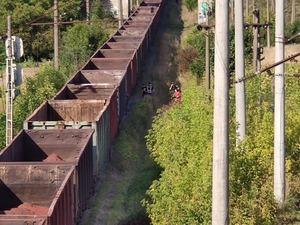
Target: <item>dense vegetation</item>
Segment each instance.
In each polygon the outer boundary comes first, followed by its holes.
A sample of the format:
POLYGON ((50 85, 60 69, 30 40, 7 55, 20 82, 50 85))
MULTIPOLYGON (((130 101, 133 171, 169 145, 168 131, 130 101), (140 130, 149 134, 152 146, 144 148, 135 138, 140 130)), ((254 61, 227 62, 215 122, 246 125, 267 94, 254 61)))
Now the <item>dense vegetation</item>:
MULTIPOLYGON (((166 224, 211 224, 212 180, 212 158, 213 102, 209 101, 208 95, 213 100, 213 93, 206 94, 203 76, 205 69, 205 63, 203 59, 205 52, 205 35, 196 30, 187 37, 186 46, 179 52, 180 70, 189 74, 188 76, 195 75, 201 79, 200 86, 195 84, 193 79, 184 84, 182 104, 164 108, 159 111, 147 136, 147 145, 152 157, 162 169, 159 179, 155 180, 147 192, 147 196, 143 201, 152 223, 161 225, 166 224)), ((300 95, 299 86, 299 79, 292 75, 300 73, 300 65, 296 63, 290 63, 286 68, 286 158, 287 198, 286 203, 282 209, 278 209, 274 200, 273 187, 274 111, 274 77, 266 74, 247 80, 246 84, 247 94, 247 138, 236 148, 235 133, 235 94, 234 85, 230 90, 230 224, 292 224, 300 221, 299 201, 300 191, 299 175, 300 171, 299 162, 300 131, 299 100, 300 95)), ((245 34, 246 59, 248 67, 251 68, 251 57, 252 29, 248 29, 245 34)), ((299 32, 299 20, 292 24, 287 26, 287 34, 291 36, 299 32)), ((234 77, 234 55, 230 55, 230 72, 234 77)), ((230 52, 234 53, 233 27, 231 27, 231 34, 230 52)), ((193 4, 197 1, 185 0, 189 10, 193 10, 193 4)), ((213 46, 211 52, 211 64, 213 64, 213 46)), ((274 24, 274 17, 273 13, 271 22, 274 24)), ((271 30, 274 37, 274 25, 271 30)), ((264 44, 265 39, 261 39, 264 44)), ((250 69, 247 74, 251 74, 250 69)))
MULTIPOLYGON (((144 202, 153 224, 211 224, 211 213, 212 135, 212 112, 213 104, 209 102, 203 86, 196 86, 190 82, 183 91, 183 103, 167 110, 162 109, 156 117, 147 137, 147 145, 154 159, 163 169, 159 180, 154 181, 148 192, 148 197, 144 202)), ((286 208, 278 212, 273 196, 273 146, 274 92, 273 88, 274 78, 263 74, 261 79, 257 78, 247 81, 247 109, 248 135, 244 142, 237 148, 235 147, 234 104, 234 88, 231 89, 231 105, 230 168, 230 218, 232 224, 273 224, 277 221, 286 221, 290 223, 294 220, 299 220, 299 170, 299 142, 300 127, 299 122, 300 118, 298 114, 300 93, 298 79, 291 77, 287 78, 287 109, 286 113, 287 123, 287 171, 288 197, 286 208)), ((287 74, 300 73, 300 65, 294 64, 287 67, 287 74)))
MULTIPOLYGON (((53 55, 53 25, 39 25, 35 26, 31 23, 38 23, 53 22, 53 1, 45 0, 17 0, 13 1, 3 0, 0 3, 1 12, 0 17, 0 36, 5 40, 7 28, 7 16, 10 15, 12 23, 12 35, 16 35, 23 39, 25 56, 24 55, 24 60, 34 59, 35 61, 39 61, 42 59, 52 59, 53 55)), ((80 21, 85 20, 86 16, 85 7, 85 1, 81 0, 59 0, 59 20, 63 22, 70 21, 80 21)), ((93 2, 92 20, 99 23, 99 19, 108 18, 112 18, 112 15, 103 8, 100 0, 94 1, 93 2)), ((61 25, 59 30, 63 33, 66 32, 70 25, 61 25)), ((1 51, 1 56, 0 61, 3 62, 4 52, 1 51)))

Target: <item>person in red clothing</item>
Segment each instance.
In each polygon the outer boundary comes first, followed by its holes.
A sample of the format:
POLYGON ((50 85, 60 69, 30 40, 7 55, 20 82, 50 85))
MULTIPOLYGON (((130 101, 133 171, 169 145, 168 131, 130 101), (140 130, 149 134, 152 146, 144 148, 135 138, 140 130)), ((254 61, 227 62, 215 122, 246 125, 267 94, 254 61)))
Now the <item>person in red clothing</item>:
POLYGON ((176 102, 181 102, 181 98, 182 94, 181 96, 181 90, 178 88, 176 88, 174 94, 173 93, 173 98, 174 98, 176 102))

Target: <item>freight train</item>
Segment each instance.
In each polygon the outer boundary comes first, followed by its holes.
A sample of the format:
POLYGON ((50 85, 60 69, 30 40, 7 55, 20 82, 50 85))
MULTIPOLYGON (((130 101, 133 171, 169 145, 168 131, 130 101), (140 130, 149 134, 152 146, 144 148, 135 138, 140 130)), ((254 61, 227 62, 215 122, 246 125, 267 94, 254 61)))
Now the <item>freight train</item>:
POLYGON ((110 145, 117 135, 120 121, 127 112, 127 102, 132 94, 142 70, 150 44, 156 34, 162 11, 164 0, 144 0, 139 6, 113 35, 93 54, 85 65, 73 75, 60 91, 50 100, 43 102, 24 122, 24 127, 6 148, 1 151, 0 156, 0 225, 70 225, 77 224, 87 206, 88 199, 92 196, 95 183, 104 175, 110 156, 110 145))

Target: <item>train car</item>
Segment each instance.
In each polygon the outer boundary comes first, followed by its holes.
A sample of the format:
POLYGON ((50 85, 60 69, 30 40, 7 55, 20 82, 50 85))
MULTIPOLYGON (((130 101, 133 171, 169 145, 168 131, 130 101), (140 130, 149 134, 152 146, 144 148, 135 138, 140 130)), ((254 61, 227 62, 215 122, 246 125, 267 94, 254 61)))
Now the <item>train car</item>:
POLYGON ((164 1, 158 0, 149 0, 147 1, 143 1, 140 5, 137 11, 141 11, 144 10, 144 7, 150 7, 154 8, 155 12, 156 19, 155 24, 153 24, 154 29, 156 29, 158 28, 158 24, 161 18, 162 9, 164 4, 164 1))
POLYGON ((115 32, 113 36, 126 36, 139 37, 143 37, 142 43, 142 47, 143 45, 145 49, 148 49, 150 45, 151 41, 151 34, 148 29, 142 28, 138 28, 134 29, 135 26, 131 25, 129 25, 125 28, 124 26, 122 29, 122 27, 117 31, 115 32))
POLYGON ((57 225, 62 224, 67 225, 71 225, 75 224, 74 205, 75 205, 74 198, 75 194, 74 190, 75 168, 72 164, 59 164, 26 162, 24 163, 0 163, 0 225, 7 225, 29 224, 36 225, 57 225))
POLYGON ((142 36, 112 36, 106 43, 106 44, 114 46, 117 46, 117 43, 123 43, 123 45, 128 44, 128 46, 132 46, 134 43, 139 49, 138 48, 139 55, 139 60, 137 61, 145 62, 146 57, 148 50, 146 43, 142 40, 146 39, 142 36), (115 45, 112 45, 113 44, 115 45))
POLYGON ((143 58, 142 54, 141 43, 137 42, 105 42, 101 47, 102 50, 110 49, 114 50, 118 50, 122 49, 127 50, 135 50, 136 52, 135 57, 136 55, 136 62, 137 66, 136 77, 142 76, 141 75, 143 62, 142 64, 142 58, 143 58))
MULTIPOLYGON (((86 80, 81 80, 78 78, 77 84, 69 84, 65 85, 53 99, 56 100, 69 100, 73 99, 86 100, 96 99, 97 100, 105 100, 108 107, 109 112, 110 128, 110 142, 112 142, 116 136, 118 131, 119 116, 118 101, 118 88, 116 85, 108 84, 99 84, 101 85, 93 84, 88 84, 86 80)), ((103 152, 107 152, 110 150, 108 148, 109 144, 105 144, 105 139, 100 142, 103 143, 101 147, 103 149, 103 152)), ((102 138, 99 135, 98 138, 102 138)))
POLYGON ((124 73, 126 88, 126 94, 128 97, 132 95, 132 91, 131 84, 132 83, 131 78, 133 76, 131 66, 131 59, 117 58, 108 58, 110 59, 104 58, 91 58, 88 62, 82 69, 83 70, 92 70, 97 71, 101 70, 110 71, 108 70, 113 71, 117 70, 122 71, 126 71, 125 75, 124 73))
MULTIPOLYGON (((118 114, 118 118, 113 119, 119 121, 123 116, 127 114, 127 97, 129 96, 127 92, 127 84, 126 77, 127 71, 125 70, 80 70, 69 80, 67 84, 80 85, 84 86, 87 85, 98 85, 104 86, 108 85, 112 86, 117 87, 117 96, 118 114)), ((110 103, 112 100, 111 98, 110 103)))
POLYGON ((12 216, 10 219, 9 216, 7 216, 4 217, 0 215, 0 225, 47 225, 46 223, 46 219, 42 218, 34 217, 36 218, 30 218, 30 215, 29 217, 24 215, 20 216, 12 216))
POLYGON ((6 147, 0 154, 0 162, 45 162, 66 163, 70 163, 76 167, 76 180, 75 184, 76 188, 76 194, 75 215, 78 217, 86 208, 88 200, 92 193, 93 178, 92 155, 92 135, 94 131, 89 129, 83 130, 72 129, 68 130, 22 130, 14 139, 9 146, 6 147))
POLYGON ((127 86, 130 90, 128 91, 128 95, 132 94, 134 88, 136 84, 138 71, 138 63, 137 52, 136 50, 120 49, 99 49, 92 57, 92 59, 99 59, 97 58, 104 59, 111 59, 113 60, 117 58, 120 59, 130 59, 130 69, 131 73, 130 74, 126 74, 127 86))
POLYGON ((82 132, 86 129, 94 129, 94 134, 92 138, 92 157, 89 162, 93 176, 96 181, 104 172, 105 165, 108 161, 109 157, 109 152, 105 151, 105 150, 109 149, 109 134, 110 130, 108 105, 105 100, 83 100, 76 99, 72 100, 50 100, 45 102, 28 117, 24 122, 24 130, 47 130, 62 131, 66 129, 77 129, 82 132))

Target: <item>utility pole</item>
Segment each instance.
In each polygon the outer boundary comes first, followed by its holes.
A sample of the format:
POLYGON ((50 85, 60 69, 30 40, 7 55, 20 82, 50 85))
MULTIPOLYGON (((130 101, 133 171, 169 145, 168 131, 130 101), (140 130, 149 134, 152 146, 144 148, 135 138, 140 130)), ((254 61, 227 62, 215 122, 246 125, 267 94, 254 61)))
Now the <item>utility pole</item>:
MULTIPOLYGON (((275 67, 275 97, 274 120, 274 191, 275 199, 281 207, 285 200, 285 91, 284 64, 281 64, 275 67)), ((276 0, 276 14, 275 18, 276 22, 275 33, 275 63, 284 59, 284 47, 285 35, 284 31, 285 27, 285 15, 284 11, 285 7, 285 0, 276 0)))
POLYGON ((133 0, 130 0, 130 5, 129 9, 130 13, 130 15, 133 10, 133 0))
MULTIPOLYGON (((253 71, 256 72, 257 70, 258 50, 258 40, 259 30, 259 26, 253 26, 253 71)), ((259 24, 259 19, 260 13, 259 15, 259 10, 255 8, 253 11, 253 24, 259 24)))
POLYGON ((234 1, 236 0, 231 0, 231 20, 233 24, 234 22, 234 14, 235 8, 234 10, 235 6, 235 2, 234 1))
POLYGON ((271 0, 271 11, 274 12, 275 10, 275 0, 271 0))
POLYGON ((245 138, 246 132, 246 102, 245 83, 244 79, 245 75, 245 68, 244 37, 244 28, 243 5, 243 1, 235 0, 235 73, 236 81, 243 80, 243 81, 236 83, 235 87, 236 89, 236 121, 237 125, 236 132, 236 140, 237 144, 245 138))
POLYGON ((58 4, 58 0, 54 0, 54 65, 55 69, 58 69, 59 67, 59 19, 58 4))
MULTIPOLYGON (((205 33, 206 38, 205 55, 205 65, 206 83, 206 92, 208 93, 210 89, 211 84, 210 75, 210 29, 215 26, 214 25, 210 25, 209 22, 209 17, 210 17, 212 13, 207 2, 203 3, 197 2, 202 5, 201 6, 201 8, 199 5, 199 12, 197 29, 200 31, 200 30, 205 29, 206 31, 206 35, 205 33), (199 24, 202 22, 204 22, 205 20, 205 25, 199 24)), ((197 85, 198 83, 198 76, 197 78, 197 85)))
POLYGON ((121 27, 123 23, 123 5, 122 0, 119 0, 119 27, 121 27))
POLYGON ((86 0, 86 21, 89 22, 90 22, 90 0, 86 0))
MULTIPOLYGON (((271 25, 268 25, 267 29, 267 46, 269 49, 271 45, 270 42, 270 26, 271 25)), ((267 24, 270 24, 270 18, 269 5, 269 0, 267 0, 267 22, 269 23, 267 24)))
POLYGON ((249 15, 249 0, 246 0, 245 14, 246 17, 250 16, 249 15))
MULTIPOLYGON (((205 66, 206 78, 206 92, 208 93, 210 89, 211 84, 210 79, 210 33, 209 29, 206 29, 206 47, 205 56, 206 62, 205 66)), ((211 11, 207 11, 206 20, 206 24, 208 28, 209 26, 209 18, 211 15, 211 11)))
POLYGON ((14 92, 13 83, 13 51, 13 47, 11 31, 11 16, 8 16, 7 19, 7 60, 6 58, 7 66, 7 70, 6 81, 7 85, 6 96, 6 145, 7 145, 12 141, 13 137, 13 90, 14 92))
POLYGON ((295 0, 292 0, 292 5, 291 20, 291 24, 295 22, 295 12, 296 11, 295 7, 296 9, 295 4, 295 0))
POLYGON ((212 225, 229 225, 229 0, 217 0, 216 5, 215 41, 215 67, 214 74, 215 78, 214 87, 214 117, 213 140, 213 172, 212 195, 212 225))
POLYGON ((6 145, 10 144, 13 138, 13 100, 16 96, 15 89, 16 86, 21 85, 22 81, 22 70, 20 66, 13 63, 13 60, 18 59, 23 56, 23 43, 22 39, 16 36, 12 36, 11 25, 11 16, 7 16, 7 38, 5 42, 6 53, 7 57, 6 62, 6 145))

